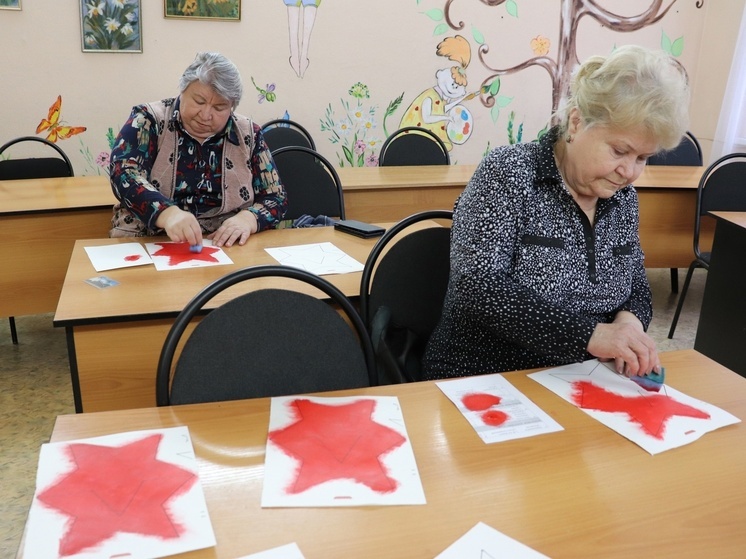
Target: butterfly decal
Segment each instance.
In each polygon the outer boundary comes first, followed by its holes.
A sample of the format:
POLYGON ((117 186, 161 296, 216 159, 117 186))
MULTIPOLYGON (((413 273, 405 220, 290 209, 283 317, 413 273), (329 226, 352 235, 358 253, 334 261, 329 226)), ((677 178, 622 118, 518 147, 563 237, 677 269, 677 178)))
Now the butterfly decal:
POLYGON ((54 143, 59 139, 66 139, 74 135, 84 132, 88 128, 81 126, 74 127, 65 125, 64 121, 60 121, 60 116, 62 101, 61 95, 58 95, 56 101, 50 106, 47 118, 41 120, 36 129, 37 134, 48 130, 46 139, 54 143))

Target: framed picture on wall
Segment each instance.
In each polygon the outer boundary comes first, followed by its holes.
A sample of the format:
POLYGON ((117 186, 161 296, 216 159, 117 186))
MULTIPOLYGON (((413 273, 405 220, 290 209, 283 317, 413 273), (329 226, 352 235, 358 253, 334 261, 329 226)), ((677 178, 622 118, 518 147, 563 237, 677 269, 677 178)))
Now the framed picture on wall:
POLYGON ((123 52, 142 53, 141 0, 80 0, 81 32, 82 48, 83 52, 123 52))
POLYGON ((11 10, 21 10, 21 0, 0 0, 0 9, 11 10))
POLYGON ((240 21, 240 16, 241 0, 164 0, 164 16, 168 18, 225 20, 240 21))

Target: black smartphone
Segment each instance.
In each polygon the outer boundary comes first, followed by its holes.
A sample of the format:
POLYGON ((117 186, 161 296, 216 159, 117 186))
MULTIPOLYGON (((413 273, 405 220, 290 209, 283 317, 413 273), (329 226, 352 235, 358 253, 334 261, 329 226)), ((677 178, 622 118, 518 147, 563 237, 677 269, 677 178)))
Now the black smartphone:
POLYGON ((379 226, 355 220, 340 220, 333 225, 336 230, 364 238, 368 238, 380 236, 385 232, 384 228, 379 226))

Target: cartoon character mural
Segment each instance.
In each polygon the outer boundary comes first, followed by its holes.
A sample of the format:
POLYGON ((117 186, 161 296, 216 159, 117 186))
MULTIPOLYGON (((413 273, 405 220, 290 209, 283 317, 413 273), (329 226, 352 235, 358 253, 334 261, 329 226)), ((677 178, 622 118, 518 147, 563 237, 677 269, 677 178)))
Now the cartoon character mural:
POLYGON ((467 94, 466 88, 468 84, 466 71, 471 59, 471 48, 469 42, 461 35, 445 38, 437 45, 436 54, 457 63, 458 65, 440 69, 436 73, 436 85, 420 93, 408 107, 400 122, 400 127, 415 126, 425 128, 433 132, 442 140, 449 151, 453 148, 453 144, 463 144, 468 140, 473 128, 473 117, 467 108, 461 103, 477 96, 479 92, 467 94))
POLYGON ((290 65, 297 75, 302 78, 310 63, 308 56, 311 35, 314 25, 318 8, 322 0, 283 0, 287 9, 290 55, 289 60, 290 65))

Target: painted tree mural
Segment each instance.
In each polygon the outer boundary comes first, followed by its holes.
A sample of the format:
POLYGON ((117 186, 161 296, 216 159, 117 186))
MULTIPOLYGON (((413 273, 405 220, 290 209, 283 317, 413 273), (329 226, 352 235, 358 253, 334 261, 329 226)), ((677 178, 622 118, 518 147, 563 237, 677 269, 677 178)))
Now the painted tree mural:
MULTIPOLYGON (((622 16, 603 7, 598 0, 561 0, 560 8, 558 52, 556 60, 544 55, 538 55, 510 68, 496 68, 489 59, 490 48, 478 33, 474 32, 474 38, 479 45, 478 56, 481 63, 490 73, 482 83, 484 93, 479 97, 485 107, 495 107, 501 76, 517 73, 532 66, 537 66, 545 69, 549 75, 552 82, 552 113, 557 109, 562 96, 567 90, 573 68, 579 63, 577 52, 577 31, 579 23, 584 17, 590 17, 604 27, 616 32, 632 32, 656 23, 664 17, 678 0, 672 0, 665 7, 662 0, 652 0, 650 6, 639 14, 622 16)), ((447 0, 443 12, 444 23, 453 31, 462 31, 467 24, 454 17, 458 4, 465 0, 447 0)), ((509 15, 517 17, 518 4, 516 0, 477 0, 490 7, 504 6, 509 15)), ((695 6, 701 9, 705 0, 696 0, 695 6)))

